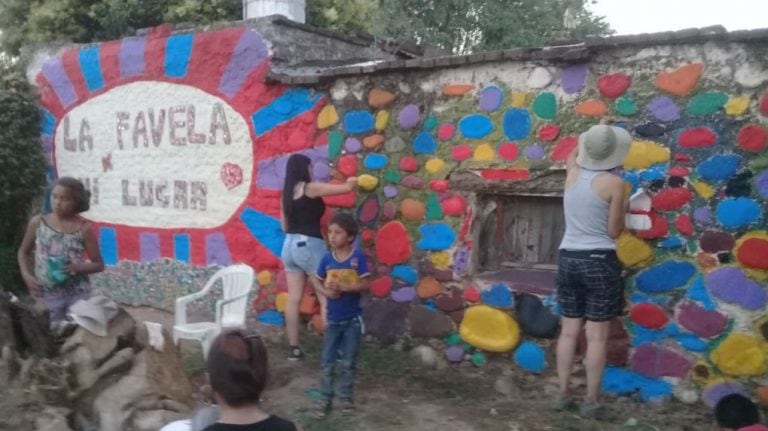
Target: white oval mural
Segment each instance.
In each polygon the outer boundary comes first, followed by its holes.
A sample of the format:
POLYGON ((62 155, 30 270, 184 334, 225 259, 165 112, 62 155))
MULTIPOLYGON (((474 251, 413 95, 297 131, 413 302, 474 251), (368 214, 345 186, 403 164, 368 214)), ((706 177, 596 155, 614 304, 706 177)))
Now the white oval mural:
POLYGON ((222 100, 196 88, 172 83, 143 81, 120 86, 94 98, 70 111, 58 124, 55 134, 55 165, 59 176, 71 176, 81 179, 92 192, 91 209, 84 215, 92 221, 142 227, 185 228, 211 228, 226 223, 247 197, 253 168, 253 154, 248 124, 243 117, 222 100), (174 106, 160 101, 179 101, 174 106))

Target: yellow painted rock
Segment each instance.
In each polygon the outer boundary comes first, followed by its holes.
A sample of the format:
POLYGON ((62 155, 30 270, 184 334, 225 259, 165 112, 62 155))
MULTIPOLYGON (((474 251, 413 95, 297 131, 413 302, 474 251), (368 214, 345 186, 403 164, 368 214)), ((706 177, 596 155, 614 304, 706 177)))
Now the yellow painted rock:
POLYGON ((380 131, 384 130, 387 126, 389 121, 390 115, 388 111, 380 111, 376 114, 375 121, 375 128, 380 131))
POLYGON ((489 144, 485 143, 480 145, 475 148, 473 155, 473 159, 477 161, 493 161, 495 154, 493 147, 489 144))
POLYGON ((484 305, 477 305, 467 309, 460 326, 460 335, 463 340, 475 347, 482 350, 492 352, 507 352, 511 350, 518 344, 520 337, 520 330, 516 321, 508 314, 498 309, 484 305))
POLYGON ((741 96, 737 97, 733 97, 726 103, 725 108, 727 115, 737 116, 742 115, 749 109, 750 103, 750 98, 747 96, 741 96))
POLYGON ((702 181, 696 181, 692 184, 694 188, 699 195, 706 200, 708 200, 714 196, 715 190, 711 186, 706 183, 702 181))
POLYGON ((515 107, 525 107, 527 103, 527 93, 521 92, 516 92, 512 94, 512 106, 515 107))
POLYGON ((275 298, 275 306, 278 312, 284 313, 286 309, 288 300, 288 293, 286 292, 280 292, 275 298))
POLYGON ((624 161, 624 169, 644 169, 649 167, 654 164, 669 162, 670 157, 670 153, 669 149, 659 144, 649 141, 638 140, 632 142, 629 152, 624 161))
POLYGON ((366 191, 371 191, 377 188, 378 183, 378 179, 372 175, 366 174, 362 174, 357 179, 358 187, 366 191))
POLYGON ((446 252, 434 252, 430 254, 429 258, 433 265, 437 268, 441 269, 445 269, 449 268, 452 262, 452 257, 450 253, 446 252))
POLYGON ((272 283, 272 274, 269 270, 266 270, 259 272, 257 276, 257 280, 260 286, 264 286, 268 285, 272 283))
POLYGON ((319 112, 317 119, 317 127, 320 129, 325 129, 335 124, 339 121, 339 117, 333 105, 327 105, 319 112))
POLYGON ((740 332, 734 332, 727 337, 716 349, 712 351, 710 359, 723 373, 733 376, 753 376, 765 374, 768 370, 765 346, 760 343, 754 336, 740 332))
POLYGON ((433 158, 433 159, 428 160, 425 165, 425 169, 430 173, 432 174, 436 173, 440 171, 444 168, 445 164, 445 162, 441 159, 437 158, 433 158))
POLYGON ((617 240, 617 254, 619 258, 625 266, 643 266, 653 257, 653 251, 650 245, 645 241, 626 232, 621 234, 617 240))

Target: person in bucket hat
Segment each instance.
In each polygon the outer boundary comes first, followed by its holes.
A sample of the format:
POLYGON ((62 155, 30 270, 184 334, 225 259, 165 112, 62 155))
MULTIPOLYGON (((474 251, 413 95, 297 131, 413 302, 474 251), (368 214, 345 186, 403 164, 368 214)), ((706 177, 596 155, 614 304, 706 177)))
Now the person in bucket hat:
POLYGON ((557 346, 557 370, 560 390, 554 401, 555 410, 567 409, 573 402, 569 384, 579 333, 585 326, 587 339, 587 353, 584 361, 587 375, 587 393, 578 410, 582 416, 598 416, 601 410, 598 400, 599 391, 606 360, 606 346, 610 321, 621 314, 623 307, 622 268, 616 254, 616 239, 624 228, 624 215, 628 206, 623 179, 610 171, 622 165, 631 144, 630 134, 622 128, 603 124, 594 126, 580 135, 577 148, 570 154, 566 162, 566 176, 563 202, 566 228, 560 245, 556 283, 561 314, 561 330, 557 346))

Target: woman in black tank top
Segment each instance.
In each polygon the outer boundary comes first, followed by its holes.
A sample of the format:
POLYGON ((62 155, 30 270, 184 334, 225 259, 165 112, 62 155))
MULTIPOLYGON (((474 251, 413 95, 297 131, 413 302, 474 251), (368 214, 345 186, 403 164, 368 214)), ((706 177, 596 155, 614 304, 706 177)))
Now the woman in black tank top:
POLYGON ((297 360, 304 356, 299 346, 299 327, 300 317, 299 306, 308 276, 314 287, 320 303, 323 323, 325 322, 325 299, 319 292, 319 281, 314 277, 319 261, 325 252, 326 247, 321 230, 320 222, 326 210, 322 197, 352 192, 356 188, 357 177, 350 177, 342 184, 330 184, 311 181, 311 161, 306 155, 294 154, 287 160, 284 187, 281 200, 282 226, 286 234, 281 256, 285 270, 289 297, 285 312, 287 332, 290 349, 289 360, 297 360))

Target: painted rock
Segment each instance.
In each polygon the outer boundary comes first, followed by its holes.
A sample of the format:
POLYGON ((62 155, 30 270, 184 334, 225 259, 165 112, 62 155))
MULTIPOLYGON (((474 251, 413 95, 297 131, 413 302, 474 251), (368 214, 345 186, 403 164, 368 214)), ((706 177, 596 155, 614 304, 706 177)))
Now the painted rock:
POLYGON ((503 129, 505 134, 508 139, 513 141, 523 139, 530 133, 531 125, 531 118, 529 112, 524 109, 519 109, 515 108, 506 111, 503 118, 503 129))
POLYGON ((381 147, 385 140, 384 136, 379 134, 376 134, 365 137, 362 142, 362 143, 365 148, 371 150, 375 150, 381 147))
POLYGON ((681 187, 685 185, 685 179, 682 177, 686 177, 690 175, 691 171, 689 168, 681 166, 675 166, 669 169, 669 175, 672 177, 679 177, 679 181, 674 184, 670 183, 670 186, 675 187, 681 187))
POLYGON ((475 86, 471 84, 450 84, 443 87, 443 94, 446 96, 461 96, 466 94, 473 90, 474 90, 475 86))
POLYGON ((420 177, 413 175, 406 175, 401 181, 401 185, 408 188, 413 189, 422 189, 424 186, 424 181, 420 177))
POLYGON ((630 311, 630 317, 634 323, 650 329, 658 329, 664 327, 669 322, 669 318, 664 310, 658 305, 653 303, 643 302, 634 305, 630 311))
POLYGON ((417 271, 412 266, 408 265, 401 264, 393 267, 390 273, 392 277, 402 281, 407 284, 414 285, 418 282, 419 276, 417 271))
POLYGON ((534 100, 532 106, 532 110, 540 119, 551 120, 555 118, 557 113, 557 100, 554 94, 550 92, 545 92, 538 95, 534 100))
POLYGON ((537 373, 543 372, 546 367, 546 355, 543 349, 536 344, 525 340, 515 351, 513 357, 516 364, 525 370, 530 372, 537 373))
POLYGON ((746 227, 759 221, 762 215, 762 209, 758 203, 754 200, 749 198, 740 197, 738 198, 729 198, 722 201, 718 204, 715 212, 718 222, 723 226, 730 229, 736 229, 746 227))
POLYGON ((417 134, 413 141, 412 147, 415 154, 434 154, 437 148, 437 143, 430 133, 425 131, 417 134))
POLYGON ((762 95, 762 96, 759 103, 759 109, 760 113, 764 116, 768 116, 768 92, 767 92, 762 95))
POLYGON ((276 326, 281 326, 285 324, 285 320, 282 314, 275 310, 267 310, 257 315, 256 320, 260 323, 267 325, 276 326))
POLYGON ((710 357, 712 361, 723 373, 733 376, 755 376, 764 374, 768 372, 768 368, 764 348, 756 338, 748 334, 739 332, 733 332, 719 345, 711 352, 710 357))
POLYGON ((658 346, 651 343, 647 343, 636 347, 630 361, 631 368, 635 371, 650 378, 671 377, 675 377, 682 378, 686 376, 693 365, 691 361, 681 354, 670 349, 658 346))
POLYGON ((677 320, 680 325, 694 334, 703 338, 713 338, 719 335, 728 328, 729 321, 728 317, 720 312, 715 310, 707 310, 696 303, 691 301, 683 301, 678 304, 677 311, 677 320))
POLYGON ((443 170, 445 166, 445 162, 441 159, 437 158, 433 158, 428 160, 425 164, 425 168, 429 174, 435 174, 443 170))
POLYGON ((524 153, 525 157, 530 160, 542 160, 545 156, 545 149, 541 145, 535 144, 529 146, 525 148, 524 153))
POLYGON ((429 258, 430 262, 437 268, 446 269, 450 267, 452 258, 450 253, 446 252, 433 252, 435 253, 430 253, 429 258))
POLYGON ((753 174, 751 171, 747 170, 738 173, 729 179, 726 185, 725 191, 725 195, 731 197, 750 197, 752 194, 752 180, 753 174))
POLYGON ((656 138, 665 134, 667 130, 663 125, 653 122, 647 122, 637 125, 634 129, 635 133, 640 136, 647 138, 656 138))
POLYGON ((338 169, 341 173, 347 177, 357 176, 358 168, 358 164, 357 157, 353 155, 345 155, 340 158, 338 162, 338 169))
POLYGON ((372 107, 379 109, 385 108, 394 101, 395 95, 388 91, 381 89, 374 89, 369 92, 368 97, 368 104, 372 107))
POLYGON ((747 112, 749 108, 751 102, 750 97, 746 96, 740 96, 736 97, 731 97, 728 102, 725 106, 726 114, 733 116, 740 116, 747 112))
POLYGON ((454 136, 457 128, 453 124, 447 123, 441 125, 438 129, 438 139, 445 141, 452 139, 454 136))
POLYGON ((467 302, 471 302, 474 303, 479 301, 481 297, 479 290, 474 286, 470 285, 464 291, 464 298, 467 302))
POLYGON ((419 168, 419 163, 417 159, 413 157, 406 156, 406 157, 401 158, 400 163, 400 169, 406 172, 416 172, 419 168))
POLYGON ((446 293, 439 296, 436 301, 437 307, 441 310, 445 312, 451 312, 464 309, 464 303, 462 297, 462 292, 458 289, 452 289, 450 293, 446 293))
POLYGON ((726 396, 733 394, 738 394, 746 396, 748 395, 742 384, 738 382, 728 379, 718 379, 706 385, 702 393, 702 399, 707 406, 714 409, 720 400, 726 396))
POLYGON ((331 159, 335 159, 340 154, 343 142, 344 142, 344 137, 342 133, 338 131, 331 131, 328 135, 328 157, 331 159))
POLYGON ((657 120, 665 122, 674 121, 680 118, 680 109, 672 99, 665 96, 654 98, 647 106, 647 111, 657 120))
POLYGON ((701 226, 705 226, 713 224, 714 215, 710 208, 703 206, 704 207, 699 207, 694 210, 693 217, 696 224, 701 226))
POLYGON ((743 236, 737 243, 735 254, 739 262, 746 267, 761 270, 768 270, 768 235, 759 233, 750 233, 743 236))
POLYGON ((477 161, 491 161, 495 158, 495 153, 493 147, 489 144, 485 143, 477 146, 474 150, 473 155, 473 159, 477 161))
POLYGON ((469 145, 458 145, 451 148, 451 156, 453 160, 458 161, 463 161, 469 159, 472 155, 472 147, 469 145))
POLYGON ((685 286, 691 278, 695 274, 696 270, 695 266, 689 262, 685 261, 668 260, 651 267, 639 273, 636 278, 636 285, 639 290, 649 293, 654 293, 665 292, 685 286))
POLYGON ((652 198, 652 207, 659 211, 669 211, 678 209, 690 202, 694 196, 692 192, 685 188, 679 187, 677 188, 665 189, 655 194, 652 198))
POLYGON ((681 234, 689 236, 693 234, 693 227, 691 219, 688 214, 679 214, 675 221, 675 227, 681 234))
POLYGON ((713 114, 722 109, 728 100, 728 96, 724 92, 708 91, 702 93, 696 94, 689 102, 687 106, 687 111, 690 115, 697 116, 704 116, 713 114))
POLYGON ((398 194, 398 189, 396 186, 390 185, 386 185, 383 190, 385 197, 390 199, 396 197, 398 194))
POLYGON ((392 300, 398 303, 410 303, 415 299, 416 295, 416 290, 412 287, 402 287, 402 288, 395 290, 391 292, 391 296, 392 300))
POLYGON ((424 219, 425 211, 424 204, 419 201, 409 198, 403 199, 400 204, 400 211, 403 217, 408 220, 413 221, 420 221, 424 219))
POLYGON ((467 204, 463 197, 459 195, 455 195, 451 197, 442 201, 441 204, 442 210, 445 215, 450 216, 458 217, 463 216, 466 212, 467 204))
POLYGON ((733 248, 735 241, 732 235, 726 233, 714 231, 705 231, 701 236, 699 242, 701 250, 702 250, 708 253, 717 253, 723 251, 729 251, 733 248))
POLYGON ((758 174, 755 179, 755 187, 759 195, 764 199, 768 199, 768 169, 758 174))
POLYGON ((428 220, 442 220, 443 218, 442 207, 441 207, 436 193, 431 193, 427 194, 426 211, 426 216, 428 220))
POLYGON ((379 131, 384 131, 389 123, 390 115, 388 111, 383 110, 376 113, 375 118, 375 129, 379 131))
POLYGON ((431 180, 429 183, 429 187, 431 191, 438 192, 444 192, 448 190, 449 188, 449 182, 446 180, 431 180))
POLYGON ((369 132, 374 129, 375 121, 373 115, 367 111, 350 111, 344 115, 344 125, 348 134, 360 134, 369 132))
POLYGON ((436 251, 445 250, 451 247, 456 239, 456 235, 450 225, 443 223, 427 223, 419 227, 419 231, 422 237, 422 239, 415 245, 421 250, 425 250, 436 251))
POLYGON ((727 179, 734 175, 738 170, 742 160, 742 158, 735 154, 718 154, 703 161, 698 165, 697 170, 704 180, 718 181, 727 179))
POLYGON ((502 283, 498 283, 493 285, 488 289, 481 292, 481 295, 484 303, 490 306, 501 308, 511 308, 514 304, 514 300, 510 288, 506 285, 502 283))
POLYGON ((750 279, 741 269, 734 267, 722 267, 714 270, 706 275, 706 284, 709 291, 715 298, 725 302, 736 304, 747 310, 759 310, 763 309, 768 301, 768 295, 763 287, 758 283, 750 279))
POLYGON ((580 115, 587 116, 598 117, 606 115, 608 111, 607 105, 603 102, 595 99, 591 99, 584 102, 578 104, 575 108, 575 112, 580 115))
POLYGON ((406 304, 399 304, 389 300, 373 300, 363 308, 363 317, 365 324, 367 333, 377 337, 383 344, 391 344, 407 330, 407 319, 410 307, 406 304))
POLYGON ((695 88, 701 76, 703 69, 703 63, 693 63, 681 67, 673 71, 660 73, 655 80, 656 87, 671 94, 679 96, 686 96, 695 88))
POLYGON ((515 300, 515 314, 523 333, 530 336, 539 338, 552 339, 557 336, 560 321, 559 316, 554 315, 548 308, 544 306, 540 298, 531 294, 524 293, 517 296, 515 300))
POLYGON ((742 128, 738 134, 737 139, 739 145, 743 150, 756 153, 761 152, 765 149, 768 141, 768 134, 763 126, 756 124, 748 124, 742 128))
POLYGON ((630 97, 625 95, 616 100, 614 107, 616 112, 620 115, 625 116, 634 116, 638 111, 638 107, 636 101, 630 97))
POLYGON ((359 223, 364 226, 372 227, 378 221, 380 210, 380 204, 376 195, 371 195, 357 208, 357 218, 359 223))
POLYGON ((623 165, 625 169, 645 169, 654 165, 668 162, 670 158, 670 153, 669 149, 659 144, 649 141, 633 141, 631 145, 630 150, 624 161, 623 165))
POLYGON ((498 153, 501 158, 507 161, 513 161, 517 160, 519 152, 517 144, 512 142, 505 142, 500 144, 498 149, 498 153))
POLYGON ((554 124, 545 124, 539 128, 538 135, 539 139, 546 141, 552 141, 557 138, 560 132, 560 127, 554 124))
POLYGON ((501 105, 503 101, 504 95, 503 91, 498 87, 494 86, 490 86, 483 89, 480 94, 479 106, 482 111, 487 112, 492 112, 498 109, 501 105))
POLYGON ((385 141, 384 146, 385 152, 390 153, 395 153, 404 150, 406 146, 405 142, 400 136, 395 136, 385 141))
POLYGON ((444 283, 454 281, 453 274, 453 270, 446 268, 439 268, 434 265, 431 261, 427 261, 423 263, 423 271, 427 274, 444 283))
POLYGON ((609 99, 615 99, 624 94, 631 84, 631 77, 624 73, 615 73, 613 74, 604 75, 597 79, 597 87, 602 96, 609 99))
POLYGON ((465 137, 473 139, 480 139, 486 136, 492 132, 494 128, 493 123, 490 118, 484 115, 476 114, 466 116, 459 121, 459 128, 465 137))
POLYGON ((435 278, 431 277, 423 277, 419 282, 417 288, 417 293, 420 298, 431 298, 437 296, 441 294, 443 290, 442 285, 435 278))
POLYGON ((413 104, 409 104, 404 107, 400 112, 398 117, 399 123, 401 128, 408 129, 413 128, 417 126, 420 120, 420 111, 418 106, 413 104))
POLYGON ((362 143, 356 138, 351 137, 345 140, 344 147, 347 152, 353 154, 359 152, 362 148, 362 143))
POLYGON ((755 394, 757 398, 762 405, 763 407, 768 406, 768 387, 764 386, 760 387, 755 390, 755 394))
POLYGON ((462 361, 464 357, 464 352, 462 348, 458 346, 452 346, 447 348, 445 352, 445 356, 448 361, 453 363, 457 363, 462 361))
POLYGON ((664 237, 668 234, 669 230, 669 223, 665 217, 655 212, 651 212, 649 216, 651 219, 651 229, 638 231, 636 233, 637 237, 644 239, 655 239, 659 238, 664 237))
POLYGON ((584 88, 588 71, 586 64, 579 64, 575 65, 571 65, 561 70, 561 83, 564 93, 573 94, 579 92, 584 88))
POLYGON ((685 130, 678 138, 678 144, 683 148, 698 148, 709 147, 713 145, 717 142, 717 136, 709 127, 701 127, 685 130))
POLYGON ((547 68, 539 66, 533 69, 528 78, 527 86, 531 88, 538 89, 543 88, 547 86, 552 82, 553 78, 552 74, 547 68))
POLYGON ((409 314, 410 336, 417 338, 441 338, 450 334, 454 331, 454 323, 445 313, 433 311, 423 306, 417 306, 412 308, 409 314))
POLYGON ((365 156, 363 163, 366 169, 375 170, 383 169, 388 164, 389 160, 388 156, 384 154, 374 153, 370 153, 365 156))
POLYGON ((376 250, 377 260, 381 263, 391 265, 406 261, 411 258, 411 243, 404 225, 398 221, 392 221, 382 226, 377 233, 376 238, 376 250))
POLYGON ((327 105, 318 113, 317 122, 317 129, 325 129, 335 124, 339 121, 339 117, 337 112, 333 105, 327 105))
POLYGON ((550 157, 554 161, 565 161, 570 154, 576 147, 578 144, 578 136, 568 136, 559 140, 555 146, 550 157))
POLYGON ((653 256, 653 250, 647 242, 628 233, 622 233, 617 240, 617 254, 622 263, 627 267, 636 266, 640 266, 650 260, 653 256))
POLYGON ((357 177, 357 184, 359 188, 365 191, 371 191, 375 189, 378 185, 378 178, 368 174, 364 174, 357 177))
POLYGON ((510 315, 500 310, 484 305, 477 305, 467 309, 459 331, 463 340, 476 348, 491 352, 506 352, 511 350, 518 344, 520 337, 518 325, 510 315))
POLYGON ((288 293, 286 292, 280 292, 275 298, 275 307, 278 312, 284 313, 286 309, 288 300, 288 293))
POLYGON ((383 206, 381 216, 382 222, 386 222, 394 220, 397 214, 397 208, 393 202, 386 202, 383 206))

